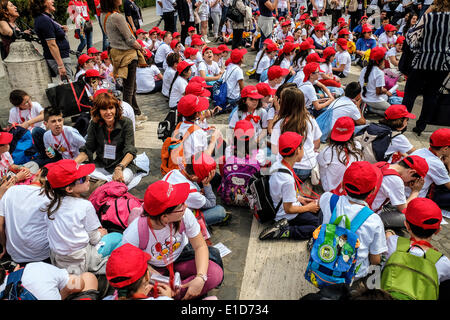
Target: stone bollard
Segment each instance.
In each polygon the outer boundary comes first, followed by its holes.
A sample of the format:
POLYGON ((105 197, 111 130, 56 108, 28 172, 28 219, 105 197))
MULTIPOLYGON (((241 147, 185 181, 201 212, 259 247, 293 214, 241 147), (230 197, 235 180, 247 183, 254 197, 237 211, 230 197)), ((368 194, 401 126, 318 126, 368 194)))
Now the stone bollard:
POLYGON ((10 52, 6 59, 3 61, 6 73, 11 90, 20 89, 26 91, 31 97, 33 101, 37 101, 44 107, 48 106, 49 103, 45 93, 45 90, 52 81, 48 68, 47 63, 43 56, 38 52, 31 42, 20 39, 10 44, 10 52))

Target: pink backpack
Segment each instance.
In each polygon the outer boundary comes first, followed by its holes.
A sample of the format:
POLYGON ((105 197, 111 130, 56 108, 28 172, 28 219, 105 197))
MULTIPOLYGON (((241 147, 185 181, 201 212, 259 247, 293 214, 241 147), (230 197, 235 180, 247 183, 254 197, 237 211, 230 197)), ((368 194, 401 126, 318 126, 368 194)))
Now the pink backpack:
MULTIPOLYGON (((145 251, 148 245, 149 239, 149 235, 150 233, 146 216, 141 215, 138 217, 138 226, 139 244, 139 248, 144 251, 145 251)), ((185 226, 183 221, 181 221, 180 230, 178 231, 181 235, 185 230, 185 226)))
POLYGON ((123 183, 114 181, 110 181, 99 187, 90 195, 89 200, 95 208, 103 226, 108 229, 108 227, 123 230, 127 228, 129 224, 129 215, 133 208, 141 207, 143 203, 143 200, 136 197, 129 193, 127 186, 123 183))

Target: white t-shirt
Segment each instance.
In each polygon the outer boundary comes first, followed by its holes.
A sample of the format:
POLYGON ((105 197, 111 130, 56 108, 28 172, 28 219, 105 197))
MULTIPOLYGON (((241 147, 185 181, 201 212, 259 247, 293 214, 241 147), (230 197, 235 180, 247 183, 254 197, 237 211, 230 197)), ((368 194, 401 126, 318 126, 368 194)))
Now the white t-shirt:
MULTIPOLYGON (((250 119, 250 121, 254 127, 255 133, 254 137, 257 138, 263 129, 266 129, 268 125, 267 118, 267 112, 265 109, 261 108, 254 111, 252 115, 255 116, 259 116, 261 120, 255 123, 253 119, 250 119)), ((234 112, 230 120, 229 125, 230 128, 233 129, 238 121, 240 120, 244 120, 251 113, 238 111, 234 112)))
POLYGON ((263 50, 260 50, 256 55, 253 67, 253 69, 257 69, 257 64, 259 60, 259 59, 263 53, 263 50))
POLYGON ((142 68, 137 68, 136 75, 136 93, 147 93, 152 91, 155 87, 155 77, 159 74, 161 73, 156 65, 151 65, 150 67, 142 68))
MULTIPOLYGON (((34 263, 30 263, 25 266, 21 280, 23 286, 35 296, 39 300, 61 300, 60 291, 65 287, 66 287, 69 281, 69 275, 67 270, 58 268, 53 265, 41 262, 36 262, 34 263)), ((8 277, 7 275, 4 282, 0 287, 0 293, 5 289, 8 277)))
POLYGON ((190 67, 191 69, 191 78, 197 76, 199 76, 196 60, 186 59, 184 60, 190 64, 194 64, 190 67))
POLYGON ((373 202, 372 207, 375 212, 375 209, 377 213, 381 213, 382 206, 385 201, 389 198, 391 205, 396 206, 406 204, 405 188, 403 180, 399 176, 393 175, 389 175, 383 177, 382 183, 380 189, 377 194, 373 202))
POLYGON ((219 74, 220 73, 220 69, 217 63, 218 62, 212 61, 212 63, 210 65, 205 62, 206 61, 201 61, 198 66, 198 72, 203 71, 205 71, 207 77, 208 76, 215 76, 219 74))
MULTIPOLYGON (((437 185, 442 185, 446 184, 450 182, 450 176, 443 162, 427 148, 423 148, 413 152, 411 155, 416 155, 421 157, 425 159, 428 165, 429 169, 424 179, 424 184, 418 195, 420 197, 426 197, 429 190, 430 185, 433 183, 437 185)), ((406 187, 406 194, 409 196, 411 192, 410 188, 406 187)))
MULTIPOLYGON (((320 179, 324 191, 331 191, 335 189, 343 180, 343 176, 347 168, 355 161, 361 161, 361 159, 358 159, 351 155, 347 165, 343 164, 341 161, 345 161, 345 153, 341 153, 341 154, 338 160, 338 153, 337 149, 330 146, 328 146, 321 151, 317 157, 318 165, 319 163, 320 179)), ((357 149, 361 149, 361 145, 357 141, 355 144, 357 149)))
POLYGON ((302 82, 304 83, 297 87, 303 92, 305 100, 305 105, 307 109, 313 109, 313 102, 318 101, 316 92, 312 83, 308 80, 309 81, 302 82))
MULTIPOLYGON (((291 65, 291 62, 289 58, 285 58, 281 61, 280 66, 282 68, 289 69, 291 65)), ((290 77, 289 75, 288 77, 290 77)))
POLYGON ((64 137, 62 133, 55 137, 50 130, 46 131, 43 138, 45 148, 51 147, 53 150, 58 151, 61 155, 63 159, 73 159, 78 156, 79 152, 79 148, 85 145, 86 141, 80 134, 77 129, 70 126, 63 126, 64 137))
MULTIPOLYGON (((186 87, 188 83, 188 81, 181 76, 178 76, 173 84, 169 99, 169 107, 172 108, 176 108, 179 100, 184 96, 186 87)), ((169 88, 170 90, 170 85, 169 88)))
POLYGON ((348 117, 352 118, 355 122, 361 118, 361 114, 358 108, 351 99, 345 96, 343 96, 335 100, 331 105, 333 109, 331 128, 333 128, 334 125, 337 120, 341 117, 348 117))
POLYGON ((13 163, 14 165, 14 161, 10 153, 9 152, 5 152, 0 155, 0 177, 2 177, 5 175, 9 176, 8 175, 9 172, 9 168, 13 163))
MULTIPOLYGON (((18 107, 13 107, 10 109, 8 122, 12 124, 13 123, 21 124, 26 121, 30 120, 40 115, 40 113, 45 109, 37 102, 32 102, 32 106, 30 109, 26 110, 22 110, 18 107)), ((29 126, 28 130, 32 131, 31 130, 36 127, 40 127, 44 129, 45 129, 45 127, 42 120, 41 122, 40 122, 37 122, 30 126, 29 126)))
MULTIPOLYGON (((188 158, 194 154, 204 151, 208 148, 208 144, 207 133, 201 129, 197 129, 188 136, 184 142, 183 147, 183 153, 185 158, 188 158)), ((193 124, 184 122, 180 126, 179 132, 183 136, 191 125, 193 124)))
POLYGON ((46 212, 40 211, 48 205, 49 199, 44 195, 40 195, 40 187, 33 185, 17 185, 9 188, 3 196, 0 203, 0 216, 5 217, 6 239, 6 249, 13 261, 19 263, 45 260, 50 256, 50 252, 47 234, 47 225, 45 220, 46 212))
MULTIPOLYGON (((367 219, 358 229, 356 232, 360 241, 360 247, 358 248, 356 265, 359 269, 355 276, 356 279, 364 277, 367 273, 370 264, 369 259, 369 254, 377 255, 387 251, 385 232, 383 224, 380 218, 377 214, 372 214, 367 219)), ((353 220, 363 207, 361 204, 351 204, 346 196, 341 196, 336 205, 336 215, 337 217, 344 214, 347 215, 350 220, 353 220)), ((331 218, 330 200, 333 193, 327 192, 321 195, 319 202, 323 215, 323 223, 329 223, 331 218)), ((340 226, 345 228, 344 221, 341 221, 340 226)))
POLYGON ((200 191, 199 186, 195 183, 186 178, 181 172, 180 170, 175 169, 166 174, 161 180, 166 181, 172 184, 189 183, 191 191, 188 197, 185 202, 188 208, 193 209, 200 209, 205 205, 206 201, 206 197, 198 191, 200 191))
POLYGON ((85 74, 86 72, 86 70, 82 68, 76 73, 75 77, 75 81, 77 81, 81 75, 85 74))
POLYGON ((343 74, 347 77, 350 71, 351 61, 351 57, 349 53, 346 50, 342 52, 336 52, 335 58, 336 60, 336 67, 338 67, 338 69, 341 65, 345 64, 344 71, 343 69, 343 74))
MULTIPOLYGON (((319 140, 322 134, 321 130, 316 121, 312 116, 309 116, 310 121, 307 122, 307 137, 303 145, 304 155, 301 161, 294 164, 294 169, 302 169, 309 170, 315 167, 317 163, 316 159, 317 155, 314 149, 314 141, 319 140)), ((282 122, 284 122, 284 119, 280 119, 282 120, 277 121, 273 127, 271 138, 271 145, 278 145, 278 141, 281 134, 281 130, 280 127, 282 122)), ((280 154, 278 154, 278 160, 282 158, 280 154)))
POLYGON ((319 75, 319 80, 324 78, 322 76, 323 74, 334 77, 333 76, 333 75, 331 63, 325 63, 325 62, 320 64, 320 69, 324 71, 322 72, 320 72, 319 75))
POLYGON ((385 157, 390 157, 395 153, 397 152, 406 153, 411 150, 413 146, 409 141, 405 135, 393 132, 393 137, 395 134, 395 136, 391 141, 391 143, 385 153, 385 157))
POLYGON ((167 43, 163 42, 162 42, 156 51, 155 56, 155 63, 163 63, 167 56, 171 50, 170 46, 167 43))
POLYGON ((53 220, 46 218, 48 229, 48 237, 50 249, 56 253, 62 255, 68 255, 78 250, 85 248, 89 243, 89 233, 101 227, 101 225, 96 213, 95 209, 90 201, 81 198, 77 198, 69 196, 65 196, 61 201, 61 205, 57 211, 53 213, 51 217, 53 220))
POLYGON ((386 31, 379 36, 378 42, 378 46, 381 47, 382 47, 383 44, 387 44, 392 46, 395 45, 397 38, 397 36, 393 35, 392 37, 388 37, 386 33, 386 31))
POLYGON ((227 85, 227 98, 232 99, 236 99, 240 98, 240 87, 238 83, 239 80, 243 80, 244 78, 242 69, 237 65, 232 63, 230 63, 226 69, 226 70, 223 76, 224 81, 226 81, 227 85))
POLYGON ((172 81, 176 73, 176 69, 175 71, 171 66, 164 71, 163 80, 162 93, 165 97, 169 97, 169 92, 172 81))
POLYGON ((305 76, 302 70, 299 70, 294 77, 294 78, 292 82, 296 84, 299 89, 303 84, 304 83, 303 81, 305 76))
MULTIPOLYGON (((170 251, 170 241, 171 235, 169 226, 159 230, 153 230, 155 234, 156 240, 149 228, 149 239, 147 247, 144 251, 151 255, 150 264, 157 267, 162 267, 166 266, 165 260, 161 254, 162 253, 156 251, 155 246, 158 242, 162 244, 162 252, 168 252, 164 255, 169 264, 170 263, 177 260, 184 248, 188 243, 190 238, 196 237, 200 232, 200 227, 194 215, 190 209, 186 208, 185 212, 182 219, 185 229, 183 233, 172 233, 172 244, 173 252, 171 256, 169 255, 170 251)), ((139 240, 138 223, 139 219, 135 219, 123 233, 122 244, 129 243, 139 248, 139 240)))
MULTIPOLYGON (((270 190, 270 194, 272 198, 275 208, 282 200, 284 204, 285 203, 292 203, 296 206, 302 206, 296 197, 300 194, 297 194, 295 179, 292 175, 284 172, 275 172, 276 170, 281 168, 289 170, 286 166, 281 163, 281 160, 277 160, 270 168, 271 175, 269 179, 270 190)), ((279 209, 274 220, 278 221, 284 218, 291 220, 295 218, 299 214, 287 214, 284 210, 283 203, 279 208, 279 209)))
POLYGON ((387 101, 387 95, 383 94, 378 96, 376 93, 376 87, 384 87, 385 83, 384 72, 376 66, 374 66, 369 76, 366 88, 367 89, 365 97, 362 92, 364 85, 364 77, 367 67, 364 67, 361 72, 359 80, 361 87, 361 97, 364 102, 380 102, 387 101))
POLYGON ((222 12, 222 8, 219 1, 218 0, 217 4, 214 6, 211 5, 217 0, 209 0, 209 4, 211 12, 217 12, 221 13, 222 12))
POLYGON ((122 108, 123 116, 128 118, 132 121, 133 125, 133 130, 135 130, 135 123, 136 119, 135 118, 135 114, 133 109, 130 104, 122 100, 121 103, 122 108))
POLYGON ((265 70, 269 68, 271 64, 271 60, 266 53, 261 59, 261 60, 258 65, 257 61, 256 60, 257 66, 256 74, 260 74, 265 70))
MULTIPOLYGON (((322 0, 316 0, 315 2, 318 9, 319 10, 321 10, 324 6, 324 1, 322 0)), ((315 9, 314 7, 313 9, 315 9)))
MULTIPOLYGON (((447 257, 443 255, 435 264, 438 275, 439 283, 441 283, 446 280, 450 279, 450 261, 447 257)), ((396 250, 397 246, 398 236, 396 235, 392 235, 386 240, 388 249, 386 254, 387 260, 396 250)), ((415 247, 411 247, 409 253, 419 257, 423 257, 424 252, 419 248, 415 247)))

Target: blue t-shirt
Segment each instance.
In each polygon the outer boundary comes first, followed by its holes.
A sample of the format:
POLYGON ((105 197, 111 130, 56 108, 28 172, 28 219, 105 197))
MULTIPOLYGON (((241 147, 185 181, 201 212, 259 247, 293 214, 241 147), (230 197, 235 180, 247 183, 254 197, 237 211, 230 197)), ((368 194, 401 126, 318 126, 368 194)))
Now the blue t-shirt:
POLYGON ((369 49, 374 49, 372 48, 376 47, 376 41, 373 39, 372 38, 368 39, 361 38, 357 40, 356 45, 356 50, 363 51, 365 51, 369 49))
POLYGON ((47 40, 55 40, 60 52, 60 54, 62 59, 69 57, 70 45, 66 38, 66 35, 60 24, 53 20, 52 16, 47 13, 44 13, 34 18, 34 29, 40 40, 43 48, 43 54, 45 59, 50 60, 54 60, 52 55, 47 44, 47 40))
POLYGON ((268 1, 266 0, 258 0, 259 10, 260 8, 260 14, 263 16, 268 17, 272 17, 272 11, 271 11, 266 7, 264 3, 268 1))
POLYGON ((374 35, 378 37, 383 33, 386 31, 384 29, 382 25, 381 27, 377 29, 374 33, 374 35))
POLYGON ((362 25, 360 24, 356 26, 353 30, 354 33, 361 33, 362 31, 362 25))

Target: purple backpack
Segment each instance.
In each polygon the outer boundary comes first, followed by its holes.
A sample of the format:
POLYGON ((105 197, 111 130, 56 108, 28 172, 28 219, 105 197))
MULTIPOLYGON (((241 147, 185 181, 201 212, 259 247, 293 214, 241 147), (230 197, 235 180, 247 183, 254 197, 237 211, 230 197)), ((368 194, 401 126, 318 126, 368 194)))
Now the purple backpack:
POLYGON ((230 156, 226 161, 223 167, 223 172, 221 184, 218 190, 222 200, 228 205, 241 206, 248 206, 248 201, 246 193, 248 182, 253 175, 260 170, 260 166, 255 157, 248 157, 244 159, 233 156, 230 156))
POLYGON ((89 200, 93 205, 101 221, 102 225, 106 228, 112 228, 118 231, 126 229, 129 223, 129 215, 133 208, 141 207, 143 203, 143 200, 136 197, 129 193, 127 186, 123 183, 114 181, 110 181, 99 187, 90 195, 89 200))

